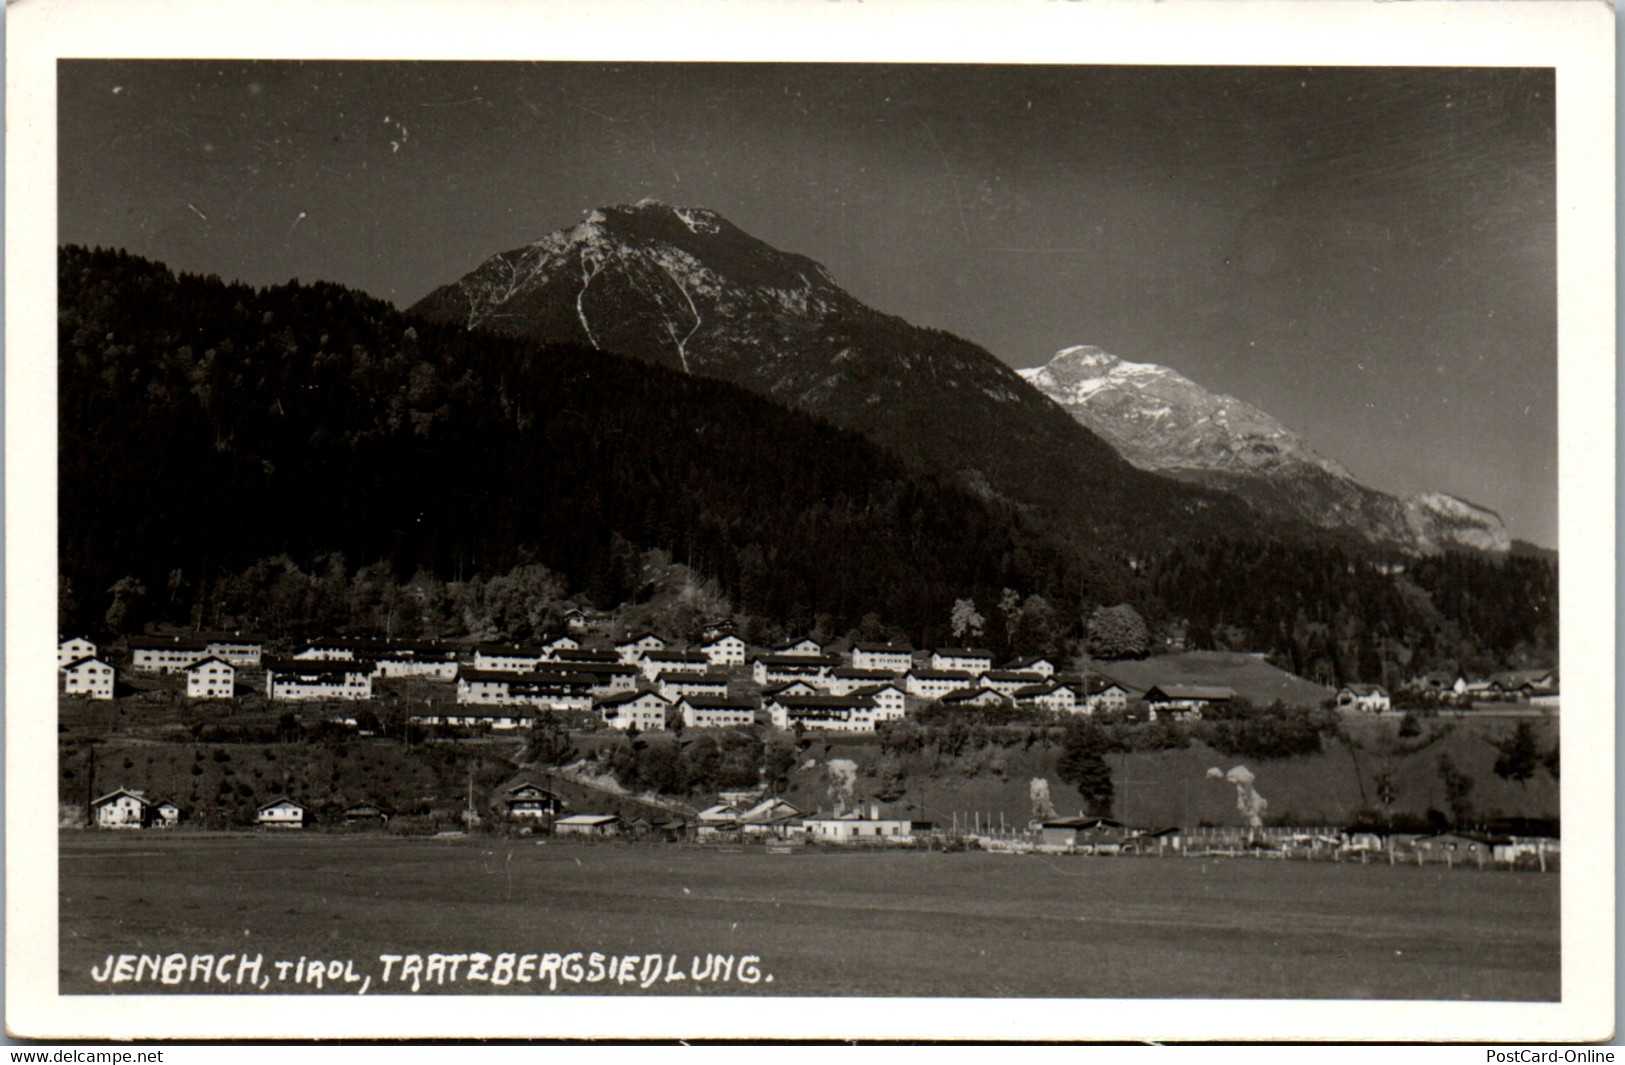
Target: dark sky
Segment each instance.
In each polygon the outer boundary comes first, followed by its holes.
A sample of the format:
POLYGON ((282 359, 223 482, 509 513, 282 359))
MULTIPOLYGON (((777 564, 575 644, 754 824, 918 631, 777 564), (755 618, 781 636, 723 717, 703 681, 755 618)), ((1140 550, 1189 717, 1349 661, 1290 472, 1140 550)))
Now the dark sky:
POLYGON ((1165 363, 1205 386, 1262 406, 1377 489, 1448 491, 1500 512, 1516 537, 1557 546, 1554 82, 1549 70, 704 64, 80 62, 59 65, 59 240, 124 248, 183 270, 268 285, 294 278, 342 282, 404 306, 494 254, 574 223, 591 207, 647 197, 714 209, 770 244, 820 260, 850 292, 879 309, 971 338, 1017 368, 1040 364, 1065 345, 1093 343, 1129 360, 1165 363))

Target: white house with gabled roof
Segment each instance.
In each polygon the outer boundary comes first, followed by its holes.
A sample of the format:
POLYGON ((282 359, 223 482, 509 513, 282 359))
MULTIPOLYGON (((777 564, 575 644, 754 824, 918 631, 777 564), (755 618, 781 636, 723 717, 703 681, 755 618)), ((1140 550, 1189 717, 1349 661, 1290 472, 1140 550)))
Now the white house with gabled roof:
POLYGON ((139 829, 149 827, 154 824, 159 816, 156 805, 147 799, 143 791, 132 789, 120 788, 92 801, 93 822, 96 828, 117 829, 139 829))
POLYGON ((747 646, 744 640, 731 633, 720 636, 701 645, 700 650, 706 656, 713 666, 743 666, 746 661, 747 646))
POLYGON ((75 662, 88 658, 97 657, 98 649, 96 644, 84 637, 77 636, 63 640, 59 643, 58 658, 58 668, 62 669, 75 662))
POLYGON ((650 652, 667 650, 667 642, 656 634, 645 631, 616 642, 614 648, 621 661, 628 663, 637 663, 650 652))
POLYGON ((82 696, 97 700, 110 700, 114 698, 115 670, 111 665, 95 657, 86 657, 70 663, 61 670, 64 694, 75 696, 82 696))
POLYGON ((613 696, 598 701, 597 708, 604 721, 612 727, 624 730, 635 728, 642 732, 664 730, 671 704, 656 692, 631 692, 613 696))
POLYGON ((218 657, 212 655, 186 667, 187 698, 231 698, 234 694, 235 668, 229 663, 218 657))
POLYGON ((282 797, 262 805, 257 808, 256 823, 261 827, 283 829, 303 829, 308 815, 306 807, 286 797, 282 797))
POLYGON ((884 683, 855 689, 850 692, 852 696, 870 699, 876 704, 873 716, 874 723, 878 725, 887 722, 901 720, 905 717, 907 696, 903 688, 893 680, 884 683))

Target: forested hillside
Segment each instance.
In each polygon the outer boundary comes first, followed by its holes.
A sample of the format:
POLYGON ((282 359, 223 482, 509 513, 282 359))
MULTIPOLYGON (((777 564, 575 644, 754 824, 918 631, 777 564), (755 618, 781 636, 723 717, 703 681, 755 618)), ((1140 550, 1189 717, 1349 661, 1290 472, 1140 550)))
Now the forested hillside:
POLYGON ((950 480, 919 473, 866 439, 727 383, 568 345, 546 345, 407 319, 385 303, 335 285, 293 283, 262 290, 184 275, 119 252, 64 248, 60 262, 59 514, 62 630, 114 635, 152 624, 254 628, 285 639, 333 632, 527 639, 550 621, 539 601, 625 608, 652 595, 688 596, 676 568, 710 591, 697 606, 759 630, 900 636, 924 647, 968 635, 950 628, 955 603, 970 602, 987 622, 983 637, 997 653, 1055 653, 1099 607, 1125 603, 1149 622, 1146 651, 1181 635, 1187 647, 1269 652, 1283 668, 1330 683, 1401 678, 1433 667, 1474 671, 1557 663, 1557 565, 1554 558, 1449 554, 1418 559, 1255 531, 1147 542, 1139 551, 1063 546, 1028 514, 950 480))
POLYGON ((220 584, 280 555, 318 574, 383 563, 402 584, 420 570, 447 582, 496 577, 526 563, 546 566, 583 599, 609 608, 635 595, 640 551, 656 547, 719 583, 737 611, 809 627, 822 616, 845 628, 872 614, 922 640, 942 637, 956 596, 995 597, 1003 587, 1052 590, 1074 601, 1086 594, 1077 557, 1064 555, 1015 513, 939 479, 916 474, 864 439, 725 383, 567 346, 541 345, 408 321, 386 304, 334 285, 293 283, 264 290, 182 275, 121 253, 68 248, 60 256, 60 546, 70 628, 134 630, 142 620, 260 625, 261 617, 216 618, 220 584))

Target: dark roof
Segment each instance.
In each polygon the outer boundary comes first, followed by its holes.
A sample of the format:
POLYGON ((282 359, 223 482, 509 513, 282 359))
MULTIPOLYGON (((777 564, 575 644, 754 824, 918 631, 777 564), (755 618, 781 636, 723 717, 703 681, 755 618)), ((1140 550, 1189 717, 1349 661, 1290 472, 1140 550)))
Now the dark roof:
POLYGON ((764 698, 770 698, 784 692, 790 688, 798 686, 812 688, 816 693, 817 687, 804 680, 793 680, 762 688, 761 694, 764 698))
POLYGON ((1051 662, 1047 656, 1037 655, 1019 657, 1006 664, 1005 669, 1015 671, 1023 670, 1040 662, 1051 662))
POLYGON ((696 710, 749 710, 754 711, 757 707, 753 700, 735 697, 700 695, 683 695, 676 702, 685 703, 696 710))
POLYGON ((679 672, 661 671, 656 678, 657 683, 701 683, 726 686, 729 682, 729 678, 725 674, 708 672, 698 674, 686 672, 679 672))
POLYGON ((629 636, 615 642, 616 647, 631 645, 651 638, 660 641, 663 645, 667 642, 663 638, 652 632, 646 630, 635 635, 629 636))
POLYGON ((818 696, 777 696, 773 700, 787 710, 840 709, 869 709, 875 706, 874 701, 868 697, 853 695, 842 696, 820 695, 818 696))
POLYGON ((914 649, 906 644, 858 642, 853 645, 853 650, 859 650, 869 653, 912 654, 914 649))
POLYGON ((560 662, 571 662, 609 664, 615 664, 621 662, 618 654, 612 650, 570 649, 566 648, 556 651, 555 658, 560 662))
POLYGON ((280 673, 308 676, 359 673, 372 674, 376 668, 375 663, 368 661, 267 658, 262 663, 267 674, 280 673))
POLYGON ((1026 681, 1041 682, 1045 679, 1042 674, 1030 672, 1024 672, 1004 670, 991 670, 983 674, 984 680, 1009 681, 1026 681))
POLYGON ((649 691, 633 691, 604 697, 597 702, 597 707, 615 707, 641 699, 648 698, 654 698, 665 704, 670 705, 669 701, 655 692, 649 691))
POLYGON ((974 657, 992 659, 992 651, 972 648, 938 648, 933 651, 933 654, 946 657, 974 657))
POLYGON ((923 668, 917 668, 910 672, 911 676, 917 679, 958 680, 962 681, 975 680, 974 675, 966 671, 950 670, 939 670, 923 668))
POLYGON ((883 683, 865 686, 853 690, 850 694, 857 696, 872 697, 887 689, 891 689, 905 695, 907 693, 895 680, 889 680, 883 683))
POLYGON ((842 659, 837 655, 794 655, 770 654, 756 657, 757 661, 768 667, 789 667, 840 666, 842 659))
POLYGON ((1167 699, 1185 699, 1219 701, 1234 699, 1236 695, 1235 691, 1228 687, 1201 685, 1169 684, 1165 685, 1153 685, 1145 694, 1146 701, 1155 701, 1158 694, 1167 699))
POLYGON ((646 653, 643 660, 654 662, 679 662, 697 664, 709 664, 709 658, 699 651, 685 651, 659 650, 646 653))
POLYGON ((308 808, 304 805, 286 796, 282 796, 264 803, 257 807, 257 812, 262 812, 272 807, 284 804, 288 804, 297 807, 302 811, 308 808))
POLYGON ((529 657, 544 658, 548 653, 545 649, 537 646, 495 643, 484 643, 475 645, 475 652, 490 656, 519 657, 529 657))
POLYGON ((190 663, 186 668, 187 672, 211 662, 217 663, 228 668, 232 668, 230 663, 226 662, 214 654, 190 663))
POLYGON ((532 686, 547 685, 558 687, 590 687, 594 682, 594 678, 586 673, 574 670, 563 672, 485 670, 460 666, 457 675, 458 681, 519 684, 532 686))
POLYGON ((987 699, 1002 700, 1006 698, 1002 693, 990 688, 972 688, 966 687, 949 692, 938 698, 940 703, 954 703, 978 701, 987 699))
POLYGON ((207 650, 207 641, 195 638, 130 636, 127 639, 130 650, 169 650, 202 651, 207 650))
POLYGON ((843 668, 832 671, 831 676, 838 679, 857 680, 891 681, 895 679, 897 675, 894 671, 852 668, 843 668))
POLYGON ((96 656, 84 656, 68 663, 61 668, 65 671, 71 671, 86 663, 95 662, 106 667, 110 664, 96 656))

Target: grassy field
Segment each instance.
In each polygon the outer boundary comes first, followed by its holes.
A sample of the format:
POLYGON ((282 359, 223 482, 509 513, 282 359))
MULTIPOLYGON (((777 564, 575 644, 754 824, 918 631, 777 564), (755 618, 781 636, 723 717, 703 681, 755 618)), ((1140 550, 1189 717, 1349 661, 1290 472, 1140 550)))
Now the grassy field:
MULTIPOLYGON (((399 980, 382 986, 380 954, 573 952, 676 957, 682 982, 559 984, 560 993, 1433 999, 1552 1000, 1559 998, 1559 876, 1470 870, 1215 859, 1097 858, 920 852, 848 853, 813 849, 788 855, 474 837, 418 840, 331 836, 72 834, 61 836, 61 993, 202 991, 201 986, 96 982, 109 954, 263 954, 271 993, 315 990, 276 976, 276 960, 349 960, 374 994, 402 992, 399 980), (696 981, 693 964, 711 954, 760 958, 757 983, 696 981)), ((537 993, 548 985, 459 981, 424 991, 537 993)))

